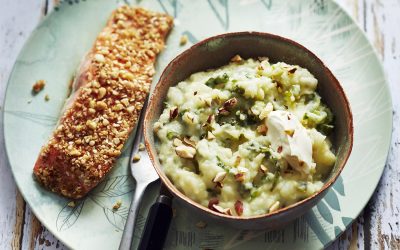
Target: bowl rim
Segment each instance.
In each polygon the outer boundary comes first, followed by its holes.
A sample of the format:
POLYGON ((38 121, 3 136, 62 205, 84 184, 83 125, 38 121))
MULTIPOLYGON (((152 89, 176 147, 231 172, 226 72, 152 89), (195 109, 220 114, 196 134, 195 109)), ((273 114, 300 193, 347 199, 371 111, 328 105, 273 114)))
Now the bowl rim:
POLYGON ((175 57, 164 69, 150 96, 148 106, 149 107, 146 111, 144 121, 144 138, 147 151, 153 166, 160 178, 163 184, 176 196, 191 206, 199 209, 209 214, 231 220, 240 221, 245 221, 269 218, 280 215, 289 210, 292 210, 309 203, 322 194, 328 191, 340 175, 350 157, 353 145, 353 135, 354 131, 353 124, 353 116, 348 99, 340 83, 323 61, 311 51, 299 43, 287 38, 277 35, 265 32, 251 31, 242 31, 240 32, 234 32, 224 33, 209 37, 198 42, 175 57), (157 96, 161 94, 163 88, 159 87, 165 84, 161 79, 168 79, 169 73, 166 71, 176 64, 183 58, 189 56, 191 51, 211 41, 218 39, 224 39, 234 37, 247 36, 251 35, 256 36, 262 39, 268 39, 279 40, 283 42, 299 48, 304 51, 316 60, 316 63, 321 65, 328 78, 335 84, 335 88, 344 99, 344 110, 347 114, 349 118, 346 122, 349 129, 349 148, 345 153, 343 161, 338 167, 337 171, 323 186, 319 191, 308 197, 290 205, 279 209, 270 213, 248 216, 244 216, 228 215, 216 212, 192 200, 180 191, 176 187, 169 179, 161 168, 157 167, 155 156, 151 150, 150 145, 150 139, 147 135, 147 132, 153 132, 149 119, 151 108, 155 102, 157 96))

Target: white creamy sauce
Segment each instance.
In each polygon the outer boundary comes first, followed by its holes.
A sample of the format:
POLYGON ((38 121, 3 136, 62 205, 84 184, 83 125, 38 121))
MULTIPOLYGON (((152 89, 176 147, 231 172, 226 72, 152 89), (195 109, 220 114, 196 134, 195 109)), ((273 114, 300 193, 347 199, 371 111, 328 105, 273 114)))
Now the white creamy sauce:
POLYGON ((302 173, 308 174, 316 168, 312 158, 312 141, 307 131, 296 116, 286 111, 272 111, 268 116, 265 123, 268 129, 268 133, 267 134, 274 150, 278 151, 282 151, 281 154, 293 168, 302 173))
POLYGON ((292 204, 313 194, 322 188, 324 180, 334 166, 336 158, 331 149, 331 143, 326 135, 333 127, 331 111, 322 102, 316 90, 318 82, 307 69, 283 63, 272 64, 265 60, 261 61, 250 59, 239 62, 234 62, 217 69, 193 74, 187 79, 170 88, 167 95, 165 108, 154 127, 160 161, 166 174, 178 189, 191 199, 218 212, 235 215, 246 216, 268 213, 292 204))

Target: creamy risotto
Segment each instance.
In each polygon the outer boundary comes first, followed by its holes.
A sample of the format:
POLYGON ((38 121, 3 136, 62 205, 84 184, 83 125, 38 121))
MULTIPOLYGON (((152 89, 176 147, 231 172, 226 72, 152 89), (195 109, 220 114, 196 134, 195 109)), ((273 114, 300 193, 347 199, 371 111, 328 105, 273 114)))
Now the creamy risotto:
POLYGON ((196 73, 169 89, 165 103, 165 107, 159 119, 154 125, 154 130, 157 137, 157 149, 161 163, 166 174, 173 184, 189 198, 215 211, 230 215, 249 216, 269 213, 310 196, 322 188, 324 179, 330 172, 336 160, 328 136, 333 128, 333 115, 316 91, 318 80, 306 69, 281 62, 272 64, 265 58, 245 60, 236 55, 230 64, 217 69, 196 73))

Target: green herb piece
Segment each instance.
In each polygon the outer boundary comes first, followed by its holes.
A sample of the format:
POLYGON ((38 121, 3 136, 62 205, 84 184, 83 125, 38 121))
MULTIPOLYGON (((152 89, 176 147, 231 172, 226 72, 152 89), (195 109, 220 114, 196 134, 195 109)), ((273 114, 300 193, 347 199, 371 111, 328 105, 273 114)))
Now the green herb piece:
POLYGON ((179 112, 179 116, 182 117, 186 112, 191 111, 189 109, 185 109, 179 112))
POLYGON ((260 191, 257 189, 253 188, 250 192, 250 197, 253 199, 259 196, 260 195, 260 191))
POLYGON ((247 198, 250 194, 250 190, 246 189, 246 187, 242 184, 240 184, 238 190, 239 193, 242 198, 247 198))
POLYGON ((218 163, 217 161, 217 166, 221 167, 223 169, 227 172, 229 172, 229 168, 223 163, 219 156, 216 156, 218 163))
POLYGON ((316 98, 316 94, 314 93, 310 93, 312 94, 305 94, 304 96, 305 104, 307 104, 312 101, 316 98))
POLYGON ((224 74, 215 78, 212 78, 214 77, 208 79, 205 83, 206 85, 210 87, 214 87, 219 84, 223 84, 228 82, 229 81, 229 77, 225 72, 224 74))
POLYGON ((321 124, 317 125, 316 129, 320 132, 325 135, 329 135, 333 130, 334 126, 333 125, 325 124, 321 124))
POLYGON ((237 85, 234 85, 233 89, 231 90, 234 92, 240 95, 243 95, 245 92, 245 90, 237 85))
POLYGON ((174 131, 168 131, 167 133, 167 137, 170 141, 171 140, 178 136, 179 134, 174 131))
POLYGON ((276 171, 276 172, 274 176, 273 183, 271 189, 271 191, 275 188, 279 180, 280 176, 280 171, 276 171))

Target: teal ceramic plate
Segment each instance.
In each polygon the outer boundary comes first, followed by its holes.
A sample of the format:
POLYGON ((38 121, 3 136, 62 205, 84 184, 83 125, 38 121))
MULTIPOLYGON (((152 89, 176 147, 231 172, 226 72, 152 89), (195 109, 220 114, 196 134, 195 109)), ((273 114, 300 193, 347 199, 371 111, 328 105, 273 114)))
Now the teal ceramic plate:
MULTIPOLYGON (((382 174, 390 143, 392 120, 391 98, 381 65, 369 42, 353 20, 335 2, 310 0, 239 0, 235 1, 221 0, 194 1, 186 0, 138 0, 133 3, 158 11, 166 12, 175 17, 175 27, 168 40, 166 49, 158 59, 156 80, 168 62, 191 44, 201 39, 224 32, 255 30, 272 33, 290 38, 304 45, 317 54, 329 67, 341 83, 350 101, 354 119, 354 142, 353 151, 341 176, 323 200, 305 215, 283 229, 274 231, 240 231, 206 220, 206 228, 197 228, 199 218, 178 206, 166 242, 166 249, 208 248, 243 249, 309 249, 321 248, 331 243, 358 215, 370 198, 382 174), (189 36, 189 43, 181 47, 178 42, 182 34, 189 36)), ((45 190, 35 182, 32 176, 32 168, 41 147, 46 141, 52 130, 67 95, 69 83, 82 57, 90 48, 96 36, 105 24, 107 18, 113 9, 124 1, 98 0, 74 1, 63 2, 56 10, 45 19, 33 33, 18 58, 9 81, 4 108, 4 128, 6 148, 11 168, 20 191, 40 221, 57 237, 69 247, 75 249, 117 249, 126 217, 134 185, 127 168, 129 150, 125 150, 115 169, 91 195, 80 201, 72 208, 67 205, 69 201, 45 190), (34 82, 40 79, 46 80, 47 84, 44 90, 36 96, 31 96, 31 88, 34 82), (114 203, 122 200, 122 207, 116 212, 111 211, 114 203), (46 93, 50 98, 49 102, 44 100, 46 93)), ((147 208, 154 198, 157 186, 145 196, 145 209, 142 209, 135 238, 136 243, 143 227, 147 208)))

